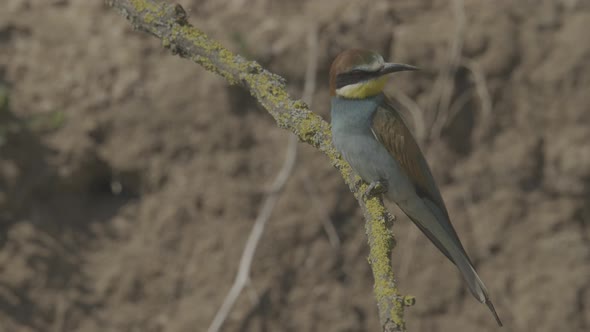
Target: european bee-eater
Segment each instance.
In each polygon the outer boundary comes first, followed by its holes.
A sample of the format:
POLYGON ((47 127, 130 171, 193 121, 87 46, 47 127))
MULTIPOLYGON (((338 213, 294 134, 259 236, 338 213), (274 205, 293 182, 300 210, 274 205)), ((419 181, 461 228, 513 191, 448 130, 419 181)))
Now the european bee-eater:
POLYGON ((386 63, 381 55, 371 51, 359 49, 350 49, 339 54, 332 64, 330 72, 331 108, 331 120, 334 145, 344 158, 369 186, 366 194, 384 194, 386 198, 396 203, 400 208, 436 246, 443 254, 457 266, 475 298, 489 307, 499 325, 502 326, 484 284, 478 275, 459 238, 451 223, 446 207, 423 154, 403 118, 383 93, 388 74, 401 71, 417 70, 417 68, 409 65, 394 63, 386 63))

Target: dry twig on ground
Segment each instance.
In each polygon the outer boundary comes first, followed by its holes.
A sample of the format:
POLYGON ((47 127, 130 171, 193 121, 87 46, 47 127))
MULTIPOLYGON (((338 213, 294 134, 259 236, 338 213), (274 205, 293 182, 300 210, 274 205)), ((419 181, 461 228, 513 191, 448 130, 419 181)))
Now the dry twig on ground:
MULTIPOLYGON (((255 251, 276 203, 289 178, 293 171, 296 162, 298 141, 296 135, 290 134, 285 160, 281 169, 272 184, 269 193, 265 199, 261 209, 248 238, 240 260, 239 267, 234 283, 225 298, 220 308, 216 314, 207 332, 218 332, 224 323, 236 301, 249 280, 251 268, 255 251)), ((303 100, 310 104, 312 101, 316 77, 317 67, 317 31, 312 27, 308 39, 308 63, 305 76, 305 80, 303 92, 303 100)))
POLYGON ((297 138, 290 134, 286 157, 282 167, 275 179, 257 217, 253 227, 250 233, 241 257, 237 274, 234 282, 230 290, 226 296, 221 306, 208 329, 208 332, 215 332, 219 331, 225 321, 237 299, 248 282, 251 268, 255 252, 266 225, 271 215, 275 205, 295 165, 297 152, 297 138))

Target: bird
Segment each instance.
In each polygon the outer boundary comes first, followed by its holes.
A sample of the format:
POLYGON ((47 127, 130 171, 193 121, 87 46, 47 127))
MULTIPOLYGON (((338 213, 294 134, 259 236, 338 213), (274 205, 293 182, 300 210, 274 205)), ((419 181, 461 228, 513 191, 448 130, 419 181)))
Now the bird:
POLYGON ((473 295, 478 301, 487 305, 499 326, 502 324, 484 284, 478 275, 452 224, 444 202, 427 162, 417 142, 403 117, 383 91, 390 73, 419 70, 414 66, 398 63, 387 63, 379 53, 364 49, 347 49, 335 57, 330 69, 331 120, 332 141, 335 147, 352 168, 369 185, 363 195, 370 197, 381 194, 387 199, 394 202, 447 258, 456 265, 473 295))

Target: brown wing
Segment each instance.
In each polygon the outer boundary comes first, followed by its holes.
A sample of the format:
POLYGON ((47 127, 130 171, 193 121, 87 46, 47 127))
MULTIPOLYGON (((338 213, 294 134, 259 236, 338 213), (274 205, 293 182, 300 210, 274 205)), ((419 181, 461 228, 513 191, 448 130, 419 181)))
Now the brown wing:
MULTIPOLYGON (((457 245, 463 252, 467 258, 467 255, 451 223, 443 200, 426 161, 417 143, 403 119, 386 99, 385 103, 376 110, 372 120, 372 129, 378 141, 380 141, 399 165, 415 186, 417 195, 424 200, 427 206, 432 209, 433 204, 440 212, 432 211, 436 215, 442 213, 442 219, 438 219, 438 221, 457 245)), ((415 220, 413 216, 408 215, 422 231, 450 260, 455 262, 445 247, 430 231, 420 220, 415 220)))
POLYGON ((421 197, 428 198, 440 208, 448 219, 448 214, 445 206, 439 191, 421 150, 406 124, 400 114, 392 107, 390 102, 386 100, 386 103, 377 109, 372 120, 372 129, 377 139, 383 144, 390 154, 399 164, 407 175, 415 185, 417 189, 417 194, 421 197))

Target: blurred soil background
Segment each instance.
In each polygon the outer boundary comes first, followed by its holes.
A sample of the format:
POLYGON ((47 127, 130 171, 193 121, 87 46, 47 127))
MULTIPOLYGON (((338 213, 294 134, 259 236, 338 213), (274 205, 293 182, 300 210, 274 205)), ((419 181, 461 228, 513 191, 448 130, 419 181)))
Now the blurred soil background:
MULTIPOLYGON (((171 55, 156 38, 132 30, 129 23, 100 1, 36 0, 2 0, 0 12, 0 331, 30 332, 61 331, 206 331, 233 281, 241 252, 268 188, 283 162, 288 137, 247 93, 190 62, 171 55)), ((349 47, 377 49, 387 59, 418 65, 423 71, 396 75, 387 89, 407 108, 422 111, 425 131, 421 140, 456 227, 489 290, 507 331, 589 331, 590 323, 590 1, 579 0, 499 1, 386 0, 362 1, 181 0, 190 22, 230 48, 285 77, 293 97, 301 97, 310 27, 317 27, 319 71, 312 109, 329 121, 328 69, 333 56, 349 47)), ((336 169, 316 150, 300 143, 297 165, 266 228, 252 267, 251 280, 225 324, 223 331, 379 331, 362 215, 336 169), (331 246, 323 226, 327 215, 336 230, 342 246, 331 246)), ((417 297, 417 304, 406 312, 409 331, 498 331, 490 312, 472 298, 455 269, 404 216, 396 212, 394 261, 402 291, 417 297)))

